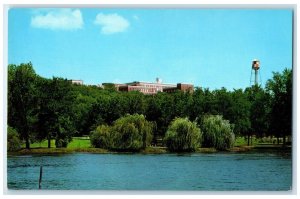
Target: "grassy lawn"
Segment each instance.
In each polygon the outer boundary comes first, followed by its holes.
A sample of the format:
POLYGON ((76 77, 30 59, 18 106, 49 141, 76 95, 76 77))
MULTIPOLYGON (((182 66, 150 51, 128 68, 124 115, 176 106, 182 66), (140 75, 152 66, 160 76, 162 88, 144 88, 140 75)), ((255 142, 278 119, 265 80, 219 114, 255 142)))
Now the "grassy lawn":
MULTIPOLYGON (((236 137, 235 144, 233 145, 237 147, 240 146, 246 146, 248 144, 248 140, 244 137, 236 137)), ((252 144, 251 143, 251 138, 250 141, 250 145, 256 145, 259 143, 259 140, 255 138, 252 138, 252 144)))
MULTIPOLYGON (((30 148, 43 148, 48 147, 48 142, 49 141, 45 140, 43 141, 39 143, 40 142, 32 143, 30 144, 30 148)), ((55 139, 51 140, 51 147, 54 147, 55 145, 55 140, 53 140, 55 139)), ((24 144, 21 146, 25 148, 25 144, 24 144)))
MULTIPOLYGON (((88 137, 73 137, 72 141, 68 144, 67 148, 71 149, 84 148, 91 148, 91 146, 90 141, 88 137)), ((247 144, 247 139, 246 139, 243 137, 237 137, 235 141, 235 142, 234 146, 238 147, 239 146, 246 146, 247 144)), ((45 140, 40 143, 33 143, 29 146, 32 148, 47 148, 48 146, 48 142, 49 141, 45 140)), ((261 141, 255 138, 253 138, 252 141, 252 145, 256 145, 260 143, 261 141)), ((55 148, 55 139, 51 140, 51 148, 55 148)), ((26 148, 24 143, 22 147, 26 148)))
MULTIPOLYGON (((87 137, 73 137, 72 141, 68 144, 67 148, 71 149, 82 148, 89 148, 91 147, 89 138, 87 137)), ((49 141, 45 140, 39 143, 32 143, 30 146, 30 148, 47 148, 48 146, 48 142, 49 141)), ((51 141, 51 148, 55 148, 55 141, 53 138, 51 141)), ((25 144, 23 144, 22 147, 25 148, 25 144)))
POLYGON ((74 137, 72 141, 68 144, 67 148, 72 148, 70 149, 79 148, 89 148, 91 147, 90 140, 83 137, 84 138, 78 137, 74 137))
MULTIPOLYGON (((108 150, 98 148, 94 148, 91 146, 89 137, 73 137, 72 141, 68 144, 67 148, 55 148, 55 139, 51 140, 51 149, 48 149, 48 142, 49 141, 45 140, 40 143, 34 143, 30 144, 31 150, 29 151, 25 149, 25 144, 22 145, 23 149, 18 153, 23 154, 29 154, 33 153, 34 154, 47 153, 51 154, 58 153, 67 153, 78 152, 101 153, 108 153, 108 150)), ((265 145, 270 145, 273 141, 265 138, 261 139, 252 138, 252 145, 250 141, 250 146, 247 146, 247 140, 243 137, 236 137, 234 147, 230 151, 242 151, 251 149, 253 147, 265 145)), ((140 152, 142 153, 149 154, 155 154, 166 153, 167 151, 166 147, 148 147, 140 152)), ((200 148, 196 151, 205 153, 212 152, 216 152, 215 148, 200 148)))

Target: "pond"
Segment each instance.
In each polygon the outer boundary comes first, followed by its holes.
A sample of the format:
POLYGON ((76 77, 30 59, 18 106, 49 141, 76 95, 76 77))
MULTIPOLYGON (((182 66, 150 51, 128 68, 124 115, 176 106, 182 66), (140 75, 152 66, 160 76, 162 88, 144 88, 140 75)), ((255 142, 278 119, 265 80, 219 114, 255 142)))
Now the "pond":
POLYGON ((292 160, 290 151, 278 152, 280 151, 251 151, 253 152, 233 153, 234 152, 218 153, 162 154, 154 155, 132 154, 97 154, 79 153, 59 155, 9 156, 7 159, 7 183, 8 189, 38 189, 38 185, 40 165, 43 165, 42 189, 51 190, 174 190, 188 191, 190 190, 203 191, 230 191, 234 190, 257 191, 286 191, 291 189, 292 181, 292 160))

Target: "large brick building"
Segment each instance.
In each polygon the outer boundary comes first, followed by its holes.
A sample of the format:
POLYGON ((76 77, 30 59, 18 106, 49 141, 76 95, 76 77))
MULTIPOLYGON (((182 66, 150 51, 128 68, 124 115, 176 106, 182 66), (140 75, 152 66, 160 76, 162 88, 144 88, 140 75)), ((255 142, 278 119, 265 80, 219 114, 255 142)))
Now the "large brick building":
POLYGON ((192 84, 183 84, 185 83, 172 84, 162 83, 162 81, 158 78, 157 77, 156 82, 141 82, 137 81, 123 84, 115 84, 116 89, 119 91, 127 92, 132 91, 137 91, 141 92, 145 94, 155 94, 159 92, 169 92, 167 93, 178 91, 176 90, 180 90, 186 92, 193 92, 194 87, 193 86, 192 84))

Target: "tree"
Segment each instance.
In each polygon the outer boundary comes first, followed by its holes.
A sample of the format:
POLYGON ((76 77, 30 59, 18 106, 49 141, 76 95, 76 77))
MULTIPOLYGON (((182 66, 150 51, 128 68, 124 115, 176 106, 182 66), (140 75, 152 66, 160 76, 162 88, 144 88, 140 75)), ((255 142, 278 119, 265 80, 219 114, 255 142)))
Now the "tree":
POLYGON ((37 132, 35 136, 36 140, 40 142, 47 138, 48 142, 48 148, 52 147, 51 146, 51 138, 55 135, 53 135, 55 131, 57 125, 56 115, 55 110, 51 109, 53 108, 52 104, 53 102, 52 97, 52 93, 50 85, 51 85, 51 80, 49 79, 40 79, 38 83, 38 88, 39 92, 38 96, 39 100, 39 109, 37 117, 38 117, 36 125, 37 132))
POLYGON ((107 125, 99 125, 95 130, 90 133, 90 139, 92 146, 96 147, 97 148, 101 148, 108 149, 112 146, 111 135, 111 128, 107 125))
POLYGON ((202 146, 207 147, 213 147, 219 150, 225 150, 230 148, 234 146, 235 136, 232 129, 232 125, 230 124, 228 120, 224 120, 221 115, 208 115, 203 118, 203 120, 201 126, 203 133, 202 146))
POLYGON ((88 114, 88 118, 86 123, 85 126, 85 130, 86 128, 89 132, 96 128, 98 126, 104 124, 108 124, 105 122, 105 118, 107 118, 107 114, 109 110, 109 96, 105 95, 99 95, 101 96, 97 97, 96 102, 94 102, 91 106, 91 108, 88 114))
POLYGON ((127 106, 126 112, 129 114, 144 114, 146 109, 146 103, 144 94, 141 93, 137 91, 133 91, 129 92, 123 93, 126 98, 126 108, 127 106))
POLYGON ((192 95, 192 100, 189 101, 189 116, 190 120, 194 121, 195 120, 199 119, 204 115, 205 97, 204 92, 202 88, 196 88, 192 95))
POLYGON ((53 77, 52 81, 46 79, 41 82, 40 89, 40 94, 39 98, 40 102, 40 107, 38 115, 38 130, 39 132, 38 139, 41 140, 46 138, 48 141, 48 148, 52 147, 51 146, 51 139, 55 137, 56 143, 56 147, 66 147, 71 140, 75 129, 72 105, 74 101, 75 97, 72 92, 71 84, 68 80, 60 78, 53 77))
POLYGON ((237 135, 248 135, 248 142, 249 144, 249 139, 251 135, 251 133, 249 130, 251 125, 250 116, 250 111, 251 105, 247 96, 243 91, 242 89, 239 89, 235 90, 231 93, 232 97, 232 106, 228 108, 230 109, 231 113, 230 117, 226 118, 224 116, 224 118, 229 120, 233 124, 233 132, 237 135))
POLYGON ((76 136, 80 136, 85 135, 90 131, 89 127, 87 127, 87 123, 89 123, 88 118, 89 120, 89 114, 91 111, 92 106, 96 101, 94 97, 87 95, 82 95, 81 93, 77 93, 76 96, 76 98, 74 103, 72 106, 73 113, 75 126, 76 130, 76 136))
POLYGON ((19 135, 15 129, 9 126, 8 125, 7 132, 7 151, 11 152, 14 151, 19 151, 17 150, 21 149, 21 145, 22 143, 19 137, 19 135))
POLYGON ((157 124, 159 124, 159 118, 163 117, 162 116, 162 112, 160 108, 158 107, 160 107, 159 103, 157 99, 157 95, 150 95, 146 98, 147 102, 147 105, 145 113, 146 119, 152 122, 154 126, 153 131, 153 142, 156 146, 158 143, 158 137, 159 135, 157 131, 157 124))
POLYGON ((186 118, 177 118, 172 121, 166 133, 164 140, 166 144, 166 145, 170 151, 183 152, 187 152, 194 151, 200 146, 201 140, 201 132, 200 128, 198 128, 196 123, 190 121, 186 118))
POLYGON ((270 131, 278 138, 282 136, 285 145, 286 136, 290 136, 292 131, 292 70, 287 68, 281 73, 273 72, 273 78, 267 82, 266 87, 267 91, 270 95, 271 99, 270 124, 270 131))
POLYGON ((262 137, 267 135, 268 134, 269 122, 268 116, 270 111, 270 101, 268 93, 266 93, 264 89, 257 85, 248 88, 246 88, 245 92, 249 101, 250 105, 250 122, 251 124, 249 129, 247 133, 248 137, 248 146, 249 144, 249 137, 253 134, 254 134, 259 137, 262 137))
POLYGON ((192 97, 191 93, 187 92, 179 91, 177 91, 168 95, 172 95, 174 102, 174 107, 173 112, 174 110, 174 115, 177 117, 182 117, 180 118, 188 117, 189 115, 189 106, 192 102, 191 103, 192 97))
POLYGON ((158 132, 159 136, 163 138, 164 137, 168 127, 172 120, 175 119, 176 115, 175 111, 176 109, 176 104, 174 100, 174 96, 172 94, 164 93, 158 93, 157 95, 158 105, 159 103, 159 108, 161 111, 161 117, 157 119, 158 132))
POLYGON ((115 86, 115 84, 111 83, 107 83, 103 84, 104 89, 107 90, 112 91, 116 91, 117 90, 115 86))
POLYGON ((37 95, 36 82, 37 76, 35 72, 31 63, 15 65, 8 65, 8 124, 13 127, 17 129, 17 131, 20 135, 21 139, 25 139, 26 147, 28 150, 30 147, 30 141, 31 131, 33 131, 33 125, 36 121, 37 111, 38 110, 37 101, 38 100, 37 95))
POLYGON ((143 115, 135 114, 133 115, 127 115, 116 120, 113 125, 111 135, 112 143, 111 148, 115 150, 136 151, 138 151, 145 148, 150 145, 152 138, 152 133, 153 125, 151 122, 147 121, 143 115))
POLYGON ((231 119, 233 116, 232 108, 233 106, 234 101, 233 101, 231 92, 227 91, 226 88, 223 87, 223 88, 219 90, 215 90, 212 92, 213 96, 213 99, 211 99, 213 103, 213 108, 211 111, 212 114, 216 114, 223 115, 224 118, 227 119, 231 119))

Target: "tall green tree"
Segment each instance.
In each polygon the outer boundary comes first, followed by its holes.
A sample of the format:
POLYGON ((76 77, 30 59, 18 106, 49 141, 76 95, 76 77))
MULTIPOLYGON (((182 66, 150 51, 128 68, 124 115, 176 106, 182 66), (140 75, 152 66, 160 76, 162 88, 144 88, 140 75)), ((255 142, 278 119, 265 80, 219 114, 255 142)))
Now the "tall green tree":
POLYGON ((162 112, 160 108, 159 102, 157 99, 157 95, 148 95, 146 101, 147 99, 147 105, 145 115, 147 120, 152 122, 154 124, 153 129, 153 142, 155 145, 158 144, 158 138, 159 134, 157 130, 158 123, 160 126, 160 122, 159 120, 162 116, 162 112))
POLYGON ((39 96, 40 103, 40 107, 38 117, 38 129, 39 133, 38 137, 40 141, 41 140, 46 138, 48 141, 48 147, 51 148, 51 139, 55 138, 56 142, 56 147, 65 147, 71 139, 75 129, 72 105, 75 101, 75 97, 72 92, 71 84, 68 80, 60 78, 53 77, 53 80, 45 80, 41 82, 40 89, 40 98, 39 96))
POLYGON ((246 92, 250 105, 251 103, 250 112, 250 120, 251 126, 248 132, 248 134, 253 134, 259 137, 262 137, 268 135, 269 122, 270 102, 269 94, 265 92, 265 90, 259 86, 257 84, 253 86, 245 89, 245 94, 246 92))
POLYGON ((36 121, 38 107, 37 104, 37 93, 36 82, 37 76, 35 72, 31 63, 25 63, 27 64, 13 65, 9 65, 8 68, 8 124, 16 129, 20 135, 21 139, 25 140, 26 148, 29 149, 30 147, 30 137, 33 130, 33 125, 36 121))
POLYGON ((86 95, 82 95, 81 93, 78 93, 77 92, 75 101, 73 105, 73 112, 74 120, 76 131, 76 136, 88 135, 86 134, 88 134, 90 130, 87 126, 88 121, 89 113, 91 110, 92 106, 96 101, 96 99, 94 97, 86 95))
POLYGON ((224 87, 218 90, 214 90, 212 93, 214 97, 215 98, 211 99, 214 104, 212 110, 211 108, 211 113, 216 114, 215 112, 216 110, 217 114, 224 115, 222 116, 226 119, 229 119, 233 117, 232 106, 233 108, 233 102, 234 104, 232 97, 231 92, 227 91, 224 87))
POLYGON ((99 95, 101 96, 97 97, 96 102, 94 102, 91 106, 91 108, 88 114, 88 119, 86 124, 85 125, 85 130, 86 128, 89 132, 93 130, 98 126, 104 124, 108 124, 104 121, 107 116, 108 111, 109 107, 109 96, 105 95, 99 95))
POLYGON ((273 78, 269 80, 266 85, 266 88, 270 95, 271 99, 270 124, 270 132, 278 138, 282 136, 285 144, 286 136, 291 136, 292 128, 292 70, 287 68, 281 73, 277 72, 273 72, 273 78))
POLYGON ((205 98, 203 90, 200 88, 196 88, 192 95, 192 99, 193 100, 189 101, 189 117, 191 121, 197 120, 195 119, 198 118, 202 117, 203 114, 204 116, 204 108, 205 98))
POLYGON ((238 89, 236 90, 235 90, 231 93, 232 97, 232 103, 231 107, 227 108, 231 110, 231 116, 227 118, 232 123, 234 127, 233 130, 236 136, 237 135, 246 135, 247 133, 248 139, 248 144, 250 139, 250 135, 251 135, 249 130, 251 125, 250 116, 250 111, 251 105, 248 99, 246 94, 244 93, 242 89, 238 89))
POLYGON ((164 93, 158 93, 157 96, 158 103, 159 105, 159 109, 160 109, 162 113, 160 118, 158 118, 157 124, 158 128, 158 132, 159 136, 163 138, 164 137, 168 127, 172 120, 175 119, 176 115, 176 111, 175 113, 176 108, 176 104, 174 100, 174 96, 172 94, 164 93))

